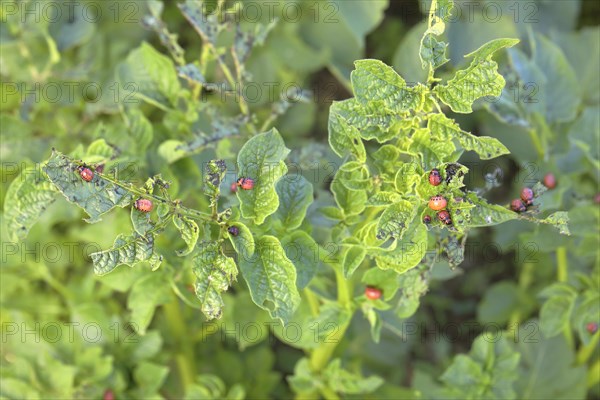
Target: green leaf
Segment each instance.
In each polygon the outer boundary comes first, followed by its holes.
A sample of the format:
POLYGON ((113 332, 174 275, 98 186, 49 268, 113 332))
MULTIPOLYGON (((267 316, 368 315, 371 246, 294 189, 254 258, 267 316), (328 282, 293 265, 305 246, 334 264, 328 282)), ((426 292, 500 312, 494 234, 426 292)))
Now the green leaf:
POLYGON ((193 257, 193 271, 196 276, 195 289, 195 293, 201 303, 201 310, 208 320, 216 318, 220 318, 224 304, 221 293, 227 290, 236 279, 238 271, 233 259, 225 256, 222 252, 220 242, 205 242, 200 245, 200 250, 197 255, 193 257))
POLYGON ((281 238, 281 244, 285 250, 285 255, 294 265, 296 269, 297 280, 296 282, 299 289, 302 289, 307 286, 315 274, 319 264, 319 248, 315 241, 305 231, 296 231, 281 238))
POLYGON ((401 196, 399 193, 388 191, 381 191, 372 195, 368 200, 366 204, 369 207, 388 206, 401 200, 401 196))
POLYGON ((467 69, 457 71, 454 77, 444 85, 439 85, 434 88, 434 93, 455 112, 460 113, 472 113, 472 103, 481 97, 490 96, 499 97, 505 84, 504 78, 497 71, 498 64, 490 58, 497 51, 503 48, 508 48, 513 46, 520 41, 516 39, 496 39, 485 44, 465 57, 472 57, 473 59, 470 65, 467 69))
POLYGON ((135 381, 144 392, 145 393, 155 395, 162 386, 170 370, 168 366, 159 365, 146 361, 141 361, 136 367, 133 373, 133 377, 135 381))
POLYGON ((151 321, 157 306, 164 304, 170 300, 171 291, 170 286, 166 284, 164 274, 157 272, 148 273, 140 278, 133 286, 128 298, 127 306, 131 311, 131 321, 133 326, 138 334, 142 335, 146 334, 146 330, 151 321))
POLYGON ((168 57, 160 53, 150 45, 144 42, 141 46, 130 52, 125 61, 118 65, 116 72, 117 78, 116 78, 124 92, 163 109, 174 108, 177 104, 177 99, 181 89, 173 61, 168 57), (128 89, 133 84, 134 90, 128 90, 128 89))
MULTIPOLYGON (((334 206, 325 206, 327 207, 323 207, 319 208, 319 210, 325 217, 333 220, 337 220, 339 221, 344 220, 344 215, 343 210, 340 209, 334 206)), ((348 189, 343 188, 346 190, 348 189)))
POLYGON ((377 238, 383 240, 391 237, 395 239, 402 239, 404 233, 409 229, 409 224, 413 219, 416 212, 416 208, 410 201, 402 200, 399 202, 391 205, 386 208, 380 218, 377 225, 377 238))
POLYGON ((399 318, 404 319, 411 317, 417 310, 420 303, 420 299, 427 291, 429 286, 428 281, 430 273, 429 265, 423 262, 417 267, 409 270, 403 274, 400 275, 398 281, 398 286, 402 288, 396 308, 395 313, 399 318))
POLYGON ((131 207, 131 211, 130 215, 133 227, 135 232, 141 236, 145 236, 148 232, 152 230, 154 226, 150 218, 150 213, 142 212, 138 210, 134 207, 131 207))
POLYGON ((491 226, 519 218, 519 214, 503 206, 490 204, 484 199, 480 198, 474 193, 469 193, 466 200, 476 206, 471 211, 471 221, 467 224, 471 227, 491 226))
POLYGON ((422 68, 426 69, 429 68, 430 73, 442 65, 449 61, 446 57, 446 51, 447 43, 437 40, 435 36, 441 36, 445 31, 445 23, 449 18, 454 5, 452 0, 439 0, 437 1, 432 1, 428 16, 428 28, 423 35, 420 43, 419 54, 421 61, 422 68))
POLYGON ((152 265, 153 269, 157 269, 162 261, 162 256, 159 256, 154 250, 154 235, 144 236, 139 236, 135 234, 128 236, 121 234, 115 240, 112 248, 102 251, 89 254, 93 261, 95 274, 102 275, 109 273, 121 264, 125 264, 131 267, 140 262, 148 262, 152 265))
POLYGON ((230 240, 235 250, 241 258, 249 258, 254 254, 255 250, 255 242, 252 233, 248 227, 244 224, 238 221, 237 221, 230 226, 235 226, 239 232, 237 236, 235 236, 228 234, 230 240))
POLYGON ((352 85, 356 98, 360 103, 365 105, 371 103, 396 112, 418 110, 422 109, 425 99, 426 88, 420 84, 414 87, 408 87, 404 79, 397 74, 393 68, 378 60, 367 59, 355 61, 355 69, 351 74, 352 85))
POLYGON ((572 311, 574 307, 575 300, 575 296, 554 296, 547 300, 543 305, 540 311, 540 324, 541 332, 547 337, 552 337, 561 333, 566 329, 571 329, 569 323, 572 311))
POLYGON ((308 358, 302 357, 296 364, 294 368, 294 374, 288 377, 287 379, 290 386, 295 393, 303 393, 310 392, 316 390, 319 384, 319 380, 313 373, 310 367, 308 358))
POLYGON ((442 242, 442 249, 444 254, 446 254, 450 268, 454 269, 464 261, 464 253, 465 249, 464 242, 460 241, 458 235, 452 234, 445 238, 442 242))
POLYGON ((420 154, 423 160, 423 167, 425 170, 429 170, 445 162, 453 160, 453 154, 455 153, 456 149, 452 141, 448 140, 444 141, 434 137, 429 129, 417 129, 412 138, 412 142, 410 146, 409 151, 415 154, 420 154))
POLYGON ((442 41, 438 41, 433 33, 427 33, 422 40, 420 48, 420 56, 422 67, 427 68, 429 64, 434 69, 436 69, 448 62, 449 60, 446 56, 446 49, 448 44, 442 41))
POLYGON ((408 220, 407 225, 410 221, 409 227, 402 240, 395 241, 393 247, 389 249, 379 249, 372 253, 375 259, 377 266, 381 269, 394 269, 398 274, 402 274, 418 265, 424 257, 427 251, 427 229, 415 215, 415 218, 408 220))
POLYGON ((334 179, 331 185, 331 189, 337 204, 343 211, 346 216, 359 215, 365 208, 365 204, 367 201, 367 194, 365 190, 348 190, 338 179, 334 179))
POLYGON ((290 320, 300 301, 300 296, 296 286, 296 270, 293 263, 288 259, 278 239, 272 236, 263 236, 257 242, 255 256, 251 259, 240 259, 240 268, 247 283, 254 303, 268 311, 272 317, 280 320, 284 325, 290 320))
POLYGON ((397 172, 395 176, 394 182, 396 190, 400 193, 408 194, 413 192, 415 185, 419 183, 422 179, 421 175, 423 172, 421 167, 418 163, 414 162, 407 162, 399 165, 397 172))
POLYGON ((377 376, 370 376, 366 378, 357 373, 355 373, 345 370, 341 366, 341 359, 335 359, 329 363, 323 372, 323 376, 327 383, 327 386, 336 392, 348 394, 359 394, 370 393, 374 391, 384 383, 383 379, 377 376))
POLYGON ((373 183, 368 168, 365 164, 354 161, 350 161, 342 165, 338 170, 334 179, 342 183, 348 190, 370 190, 373 183))
POLYGON ((173 218, 173 222, 187 246, 185 250, 178 250, 176 255, 183 256, 190 254, 194 249, 199 236, 199 228, 196 222, 186 217, 176 214, 173 218))
POLYGON ((458 354, 440 378, 447 386, 449 394, 453 397, 462 398, 479 398, 516 399, 516 393, 513 386, 519 375, 517 368, 519 361, 520 355, 510 347, 504 337, 492 342, 485 333, 475 339, 469 355, 458 354))
POLYGON ((374 161, 373 162, 374 166, 378 169, 380 175, 387 177, 389 179, 393 179, 397 172, 398 164, 398 159, 400 155, 400 151, 395 145, 387 144, 380 147, 374 152, 371 155, 374 161))
POLYGON ((535 50, 531 61, 542 75, 542 79, 532 81, 538 84, 540 95, 540 102, 548 123, 568 121, 574 119, 581 103, 582 91, 582 80, 577 75, 562 51, 555 43, 539 33, 533 34, 535 50))
POLYGON ((586 384, 587 366, 575 366, 575 354, 566 341, 563 335, 558 335, 552 338, 546 338, 538 329, 538 321, 532 320, 521 324, 516 334, 515 346, 517 351, 521 354, 521 360, 516 388, 520 398, 559 399, 585 399, 587 391, 586 384))
POLYGON ((558 229, 561 234, 567 235, 571 235, 568 225, 569 219, 568 212, 560 211, 552 214, 546 218, 539 221, 541 223, 549 224, 554 226, 558 229))
POLYGON ((135 146, 135 148, 138 152, 143 153, 153 141, 153 128, 151 123, 139 109, 131 107, 129 107, 124 114, 124 118, 131 138, 135 146))
POLYGON ((287 175, 276 183, 276 189, 279 199, 279 206, 273 217, 280 221, 286 229, 291 230, 298 228, 302 223, 305 217, 307 209, 313 201, 313 186, 308 180, 301 175, 287 175))
POLYGON ((54 186, 44 178, 38 168, 27 168, 22 171, 11 183, 7 190, 4 200, 4 217, 7 224, 7 231, 13 240, 22 240, 26 238, 29 231, 41 215, 56 199, 58 193, 54 186))
POLYGON ((478 137, 462 130, 454 120, 450 119, 443 114, 439 113, 430 115, 428 119, 428 127, 432 134, 438 137, 442 140, 450 140, 454 139, 458 140, 461 145, 465 150, 474 151, 484 160, 495 158, 510 153, 508 149, 497 139, 490 137, 478 137))
POLYGON ((583 151, 587 158, 595 167, 600 169, 600 145, 596 139, 597 138, 597 134, 600 130, 600 108, 596 106, 597 107, 589 107, 585 108, 579 117, 569 130, 568 136, 571 143, 578 147, 583 151))
POLYGON ((345 278, 349 278, 360 265, 364 259, 367 253, 367 251, 363 246, 359 245, 351 245, 345 253, 342 263, 342 268, 345 278))
POLYGON ((132 200, 131 194, 123 188, 103 178, 96 172, 91 182, 84 181, 80 176, 78 170, 78 165, 73 162, 66 156, 58 152, 54 151, 51 157, 43 168, 44 171, 50 180, 66 198, 70 202, 76 204, 85 210, 90 217, 85 221, 92 223, 97 222, 101 220, 100 216, 117 206, 124 207, 128 205, 132 200))
POLYGON ((347 100, 339 102, 334 101, 329 109, 328 132, 329 144, 333 151, 342 158, 349 154, 353 155, 361 162, 366 162, 366 153, 364 145, 361 139, 360 132, 356 126, 350 124, 341 113, 344 108, 351 103, 347 100))
POLYGON ((267 216, 275 212, 279 205, 279 199, 274 185, 287 171, 287 167, 283 161, 289 153, 280 135, 276 129, 255 136, 245 143, 238 155, 238 164, 239 170, 243 177, 254 179, 255 184, 253 190, 238 190, 237 195, 240 201, 242 214, 245 218, 252 218, 255 224, 261 225, 267 216))
POLYGON ((329 133, 329 142, 334 152, 342 157, 350 153, 354 154, 359 160, 363 160, 364 146, 356 136, 356 132, 365 140, 377 139, 380 143, 391 139, 394 134, 390 137, 390 128, 394 123, 398 121, 397 115, 393 112, 377 105, 371 104, 362 104, 355 98, 345 100, 333 103, 328 125, 329 133))
POLYGON ((362 277, 362 282, 369 286, 378 287, 382 292, 384 300, 389 301, 394 297, 400 287, 399 285, 398 274, 392 270, 384 270, 377 268, 371 268, 365 272, 362 277))

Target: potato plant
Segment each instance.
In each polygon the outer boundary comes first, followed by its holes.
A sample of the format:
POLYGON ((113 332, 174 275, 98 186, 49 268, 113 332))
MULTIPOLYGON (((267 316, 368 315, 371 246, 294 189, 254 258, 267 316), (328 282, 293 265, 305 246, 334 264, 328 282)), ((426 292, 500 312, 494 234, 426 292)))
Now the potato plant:
MULTIPOLYGON (((591 398, 599 394, 600 361, 598 353, 600 315, 598 229, 598 69, 569 61, 598 50, 598 26, 574 31, 577 6, 556 7, 533 1, 544 21, 556 19, 557 30, 526 26, 517 16, 488 27, 486 19, 461 20, 462 1, 434 0, 421 4, 426 19, 407 30, 388 9, 388 1, 362 2, 278 3, 285 18, 250 18, 250 9, 264 3, 187 0, 179 4, 156 1, 75 4, 73 17, 39 19, 14 2, 2 7, 5 60, 2 135, 9 141, 3 154, 3 181, 2 396, 8 398, 357 398, 591 398), (14 83, 72 86, 74 77, 88 89, 57 103, 44 90, 39 98, 14 83), (322 84, 310 85, 317 74, 336 80, 345 94, 323 102, 322 84), (457 340, 439 341, 450 325, 475 327, 457 340), (90 22, 82 11, 91 5, 114 18, 90 22), (394 41, 397 29, 404 33, 395 56, 376 40, 394 41), (490 261, 481 240, 510 250, 490 261), (78 251, 52 258, 46 249, 67 244, 78 251), (98 98, 90 99, 90 82, 97 82, 98 98), (577 83, 578 74, 590 82, 588 86, 577 83)), ((26 7, 45 7, 33 0, 26 7)), ((505 14, 514 9, 496 5, 505 14)))

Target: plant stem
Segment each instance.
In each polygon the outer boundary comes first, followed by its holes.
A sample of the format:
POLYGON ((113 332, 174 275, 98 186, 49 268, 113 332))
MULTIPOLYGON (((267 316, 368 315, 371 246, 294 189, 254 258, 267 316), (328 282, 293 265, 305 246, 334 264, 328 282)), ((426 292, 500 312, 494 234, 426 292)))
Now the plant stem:
POLYGON ((309 304, 310 310, 311 308, 311 313, 313 316, 317 316, 319 312, 319 305, 318 300, 314 293, 309 289, 305 288, 303 291, 309 304))
MULTIPOLYGON (((568 281, 568 268, 567 251, 565 247, 561 246, 556 249, 557 265, 557 281, 565 283, 568 281)), ((568 324, 564 330, 564 334, 568 344, 573 349, 575 345, 574 339, 571 328, 568 324)))
POLYGON ((544 150, 541 142, 538 136, 535 128, 533 128, 528 130, 529 135, 536 150, 538 154, 538 158, 543 159, 544 155, 544 150))
POLYGON ((134 186, 130 183, 125 184, 106 175, 94 172, 104 179, 123 189, 142 198, 153 200, 158 203, 165 203, 169 205, 171 212, 175 212, 193 219, 197 219, 211 222, 215 219, 209 214, 182 206, 178 201, 170 201, 166 199, 144 191, 134 186))
POLYGON ((193 384, 195 377, 194 353, 193 344, 187 338, 186 326, 182 316, 177 296, 173 296, 172 300, 168 303, 164 305, 164 314, 170 328, 173 340, 177 345, 177 353, 175 359, 179 371, 182 388, 184 392, 189 385, 193 384))
MULTIPOLYGON (((437 8, 437 0, 432 0, 428 16, 428 31, 432 28, 435 17, 435 12, 437 8)), ((434 81, 434 70, 433 65, 429 62, 428 75, 427 82, 428 86, 431 86, 434 81)))
POLYGON ((589 368, 587 376, 587 387, 590 388, 600 383, 600 360, 596 360, 596 362, 589 368))
MULTIPOLYGON (((524 292, 527 290, 533 279, 533 270, 536 264, 525 262, 522 266, 519 276, 518 288, 520 292, 524 292)), ((518 338, 518 325, 521 321, 522 316, 520 308, 513 311, 509 320, 508 327, 514 327, 514 339, 518 338)))
POLYGON ((592 355, 598 345, 600 338, 600 330, 598 330, 592 337, 588 344, 581 347, 577 353, 576 360, 577 365, 582 365, 586 363, 592 355))
MULTIPOLYGON (((313 372, 319 374, 328 365, 335 350, 342 339, 349 325, 351 317, 328 337, 326 342, 322 344, 311 353, 310 360, 310 365, 313 372)), ((351 287, 343 275, 340 264, 332 265, 335 273, 338 292, 338 302, 343 308, 348 309, 353 313, 351 295, 351 287)), ((335 392, 329 388, 324 387, 320 389, 322 395, 327 399, 337 399, 339 398, 335 392)))
POLYGON ((556 249, 557 265, 557 278, 558 282, 568 282, 568 267, 567 252, 565 247, 561 246, 556 249))

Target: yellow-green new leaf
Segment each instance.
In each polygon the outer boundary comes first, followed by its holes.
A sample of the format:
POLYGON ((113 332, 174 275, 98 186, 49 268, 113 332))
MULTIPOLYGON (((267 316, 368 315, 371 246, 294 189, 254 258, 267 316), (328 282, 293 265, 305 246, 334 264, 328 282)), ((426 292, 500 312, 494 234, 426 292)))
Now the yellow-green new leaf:
POLYGON ((472 113, 472 104, 478 99, 487 96, 499 97, 505 84, 505 80, 497 71, 498 64, 490 58, 498 50, 511 47, 518 43, 519 39, 496 39, 485 44, 475 51, 465 56, 474 58, 467 69, 457 71, 454 77, 445 84, 436 86, 433 91, 441 101, 448 105, 454 112, 461 113, 472 113))
POLYGON ((274 213, 279 205, 279 199, 274 185, 287 171, 287 167, 283 161, 289 153, 289 149, 285 147, 284 141, 276 129, 252 137, 242 148, 238 155, 238 165, 240 177, 251 178, 254 182, 254 187, 249 190, 238 189, 237 196, 240 201, 242 214, 245 218, 253 219, 254 223, 258 225, 262 224, 266 217, 274 213))
POLYGON ((264 236, 257 241, 255 256, 250 259, 240 259, 240 268, 250 290, 251 296, 255 304, 269 312, 271 317, 279 319, 283 324, 287 323, 294 313, 300 302, 300 296, 296 284, 296 269, 291 261, 287 257, 278 239, 272 236, 264 236))
POLYGON ((391 67, 379 60, 371 59, 355 60, 355 69, 351 74, 352 87, 357 100, 362 104, 366 104, 373 103, 377 105, 396 112, 404 111, 419 110, 421 109, 425 100, 426 87, 420 84, 416 86, 412 87, 407 86, 405 80, 391 67))
POLYGON ((354 155, 358 160, 362 162, 366 161, 366 152, 358 130, 356 126, 350 124, 340 112, 342 108, 348 105, 348 100, 341 102, 334 102, 330 108, 328 127, 329 143, 334 152, 340 157, 344 157, 349 154, 354 155))
POLYGON ((351 276, 360 265, 366 256, 367 252, 364 246, 360 245, 351 245, 345 253, 342 263, 342 269, 345 277, 348 278, 351 276))
POLYGON ((416 206, 407 200, 402 200, 387 207, 379 219, 377 226, 377 239, 384 240, 390 237, 397 239, 401 239, 404 234, 408 229, 410 221, 412 221, 416 212, 416 206))
POLYGON ((432 135, 444 141, 449 141, 453 139, 457 140, 465 150, 474 151, 484 160, 495 158, 510 153, 508 149, 497 139, 485 136, 478 137, 462 130, 455 121, 445 116, 444 114, 439 113, 430 115, 428 121, 428 127, 432 135))
POLYGON ((426 254, 427 250, 427 230, 424 225, 417 218, 408 221, 410 226, 401 240, 396 241, 395 245, 391 250, 379 249, 373 253, 377 266, 381 269, 385 270, 390 269, 395 270, 398 274, 402 274, 418 265, 426 254))

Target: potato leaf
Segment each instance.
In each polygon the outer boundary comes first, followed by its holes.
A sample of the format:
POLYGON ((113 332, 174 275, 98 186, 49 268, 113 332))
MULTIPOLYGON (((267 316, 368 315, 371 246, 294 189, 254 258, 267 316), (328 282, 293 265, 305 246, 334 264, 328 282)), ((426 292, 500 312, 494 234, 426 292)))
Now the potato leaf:
POLYGON ((101 220, 100 216, 117 206, 122 207, 129 205, 132 200, 132 195, 126 190, 120 186, 105 179, 96 173, 90 182, 83 180, 80 176, 78 170, 78 165, 66 156, 54 150, 51 157, 43 168, 43 170, 51 181, 66 198, 68 201, 77 205, 85 210, 89 217, 86 221, 90 223, 97 222, 101 220))
POLYGON ((250 190, 238 190, 237 195, 240 201, 242 214, 245 218, 253 219, 255 223, 259 225, 263 223, 266 217, 272 214, 278 209, 279 199, 275 187, 276 182, 287 172, 287 167, 283 161, 289 153, 277 129, 266 132, 255 136, 245 143, 238 155, 238 168, 243 177, 249 178, 254 181, 254 187, 250 190))
POLYGON ((193 271, 196 276, 195 292, 201 303, 201 309, 208 320, 216 318, 220 318, 224 304, 221 293, 227 290, 232 283, 236 280, 237 274, 237 268, 233 259, 225 256, 222 252, 220 242, 206 242, 201 244, 199 253, 193 259, 193 271))
POLYGON ((39 169, 35 168, 26 168, 11 183, 7 191, 4 201, 4 218, 6 219, 8 230, 14 240, 22 240, 26 238, 29 231, 41 215, 57 198, 58 192, 52 183, 48 182, 42 175, 39 169))
POLYGON ((263 236, 256 243, 255 258, 240 260, 240 268, 250 290, 252 300, 260 307, 268 311, 273 318, 277 318, 285 325, 289 321, 300 302, 300 296, 296 284, 296 269, 285 253, 278 239, 272 236, 263 236))
POLYGON ((497 71, 498 64, 490 58, 497 51, 503 48, 511 47, 518 43, 519 39, 496 39, 485 44, 465 57, 472 57, 473 59, 470 65, 467 69, 457 71, 454 77, 445 84, 436 86, 433 91, 441 101, 448 105, 454 112, 461 113, 471 113, 473 101, 486 96, 490 96, 499 97, 505 85, 505 80, 497 71))
POLYGON ((98 275, 103 275, 112 271, 118 266, 124 264, 128 265, 132 267, 138 263, 146 261, 152 265, 153 269, 157 269, 162 261, 162 256, 158 255, 154 250, 154 236, 150 235, 146 236, 141 236, 134 234, 127 236, 121 234, 115 240, 112 248, 102 251, 89 254, 92 259, 94 267, 94 272, 98 275))

